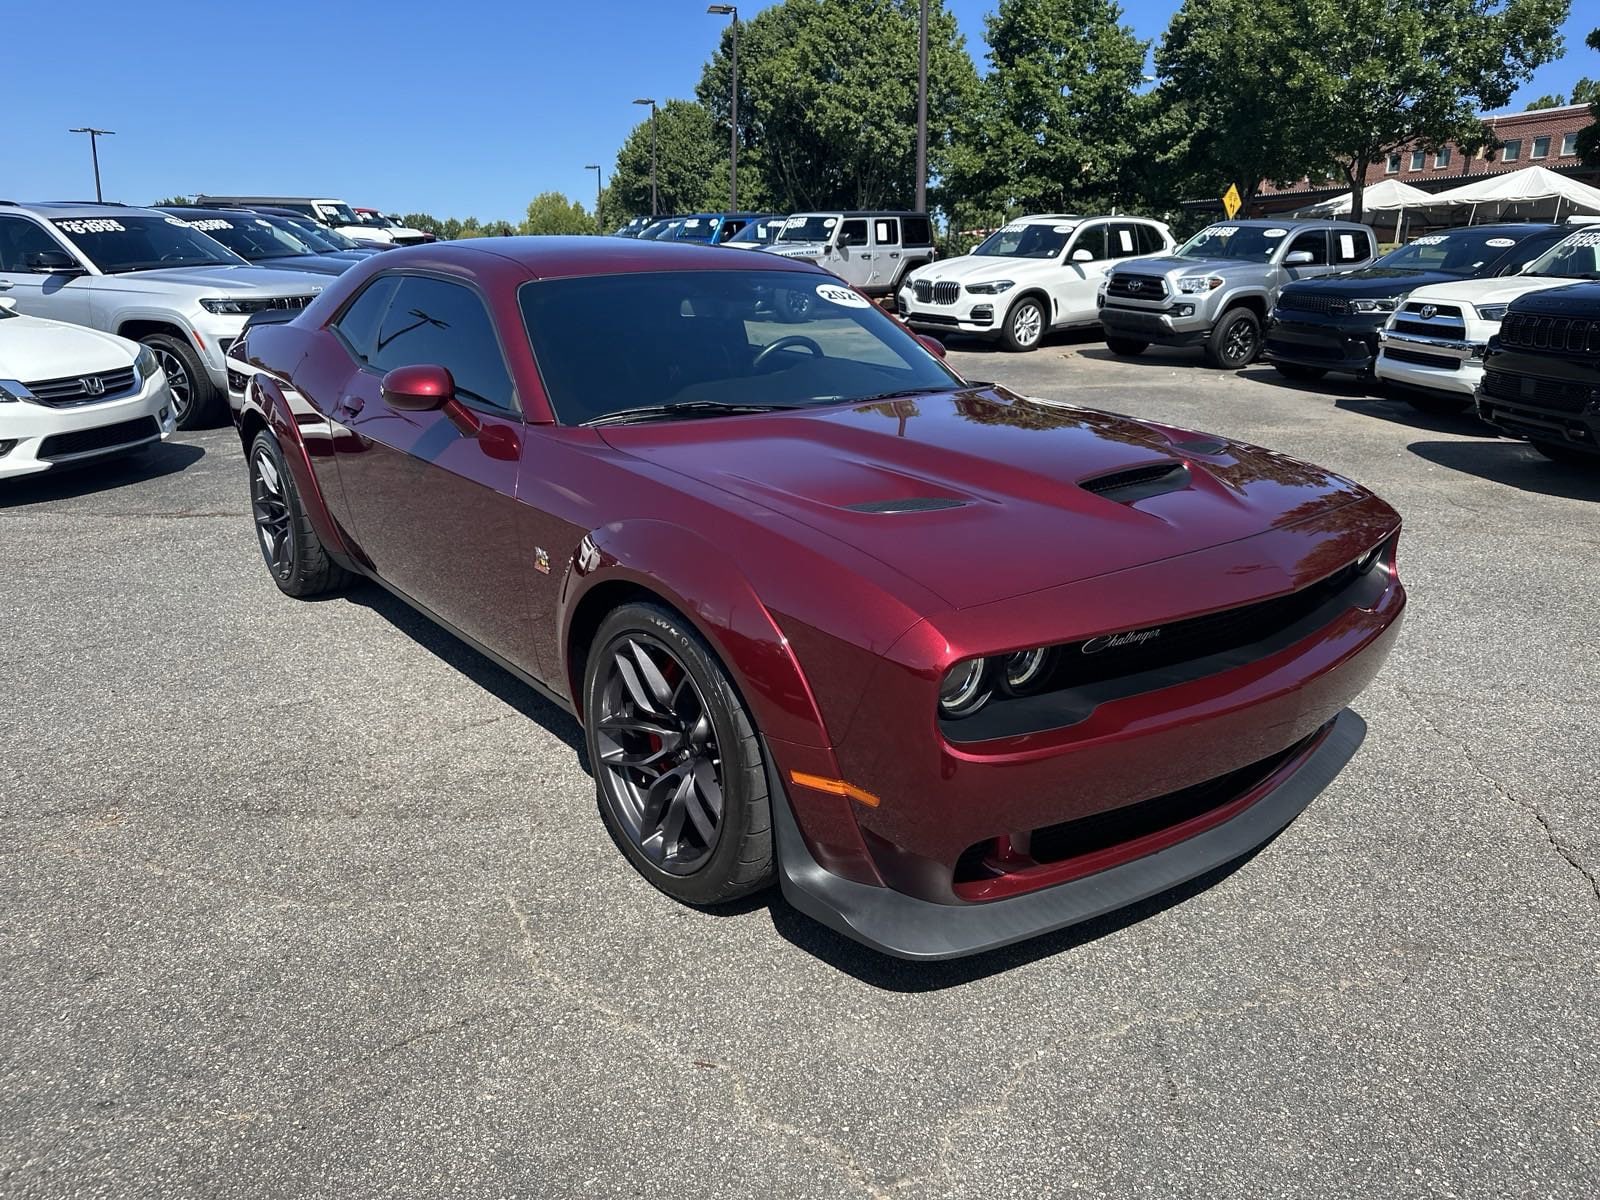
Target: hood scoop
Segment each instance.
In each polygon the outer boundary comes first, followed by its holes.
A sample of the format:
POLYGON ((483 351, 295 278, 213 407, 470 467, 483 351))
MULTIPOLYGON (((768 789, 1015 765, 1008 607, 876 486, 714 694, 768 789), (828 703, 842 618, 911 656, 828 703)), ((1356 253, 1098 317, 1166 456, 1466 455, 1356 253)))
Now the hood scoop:
POLYGON ((1117 503, 1128 504, 1189 487, 1191 476, 1187 464, 1182 462, 1167 462, 1118 471, 1079 481, 1078 487, 1117 503))
POLYGON ((864 501, 842 506, 851 511, 874 514, 886 515, 902 513, 934 511, 966 506, 967 501, 944 497, 909 497, 905 498, 864 501))

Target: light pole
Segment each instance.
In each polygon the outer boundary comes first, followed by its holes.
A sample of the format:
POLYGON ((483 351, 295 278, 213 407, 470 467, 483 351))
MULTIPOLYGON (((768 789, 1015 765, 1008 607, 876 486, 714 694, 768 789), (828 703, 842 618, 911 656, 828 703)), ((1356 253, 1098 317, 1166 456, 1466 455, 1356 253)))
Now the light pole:
POLYGON ((738 212, 737 197, 738 98, 738 61, 737 56, 739 24, 737 7, 729 4, 710 4, 707 10, 708 14, 731 16, 732 36, 731 67, 732 72, 730 133, 730 211, 738 212))
POLYGON ((916 186, 916 211, 926 213, 927 147, 928 34, 928 0, 921 0, 919 27, 919 65, 917 115, 916 186))
POLYGON ((601 222, 601 198, 602 194, 601 167, 597 164, 589 164, 584 168, 596 171, 596 199, 595 224, 597 233, 603 233, 601 222))
POLYGON ((651 112, 650 124, 651 128, 651 217, 657 216, 657 157, 656 124, 657 106, 653 98, 646 98, 633 101, 635 105, 649 105, 651 112))
POLYGON ((98 163, 97 142, 98 136, 109 136, 114 135, 115 131, 90 127, 81 127, 68 130, 73 133, 87 133, 90 137, 95 179, 97 202, 103 201, 98 163))

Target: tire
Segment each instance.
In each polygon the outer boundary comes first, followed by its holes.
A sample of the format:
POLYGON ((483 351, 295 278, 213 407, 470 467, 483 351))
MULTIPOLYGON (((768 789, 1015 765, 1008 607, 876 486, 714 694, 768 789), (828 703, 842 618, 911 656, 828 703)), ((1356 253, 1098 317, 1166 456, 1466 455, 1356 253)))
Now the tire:
POLYGON ((208 428, 221 423, 221 411, 225 403, 225 392, 213 382, 196 352, 182 339, 166 334, 148 334, 139 341, 151 349, 167 376, 172 398, 177 428, 185 430, 208 428))
POLYGON ((1035 296, 1025 296, 1018 299, 1008 311, 1003 328, 1003 338, 1006 348, 1015 352, 1027 352, 1039 348, 1048 326, 1044 303, 1035 296))
POLYGON ((1104 341, 1108 348, 1116 355, 1126 357, 1135 357, 1140 355, 1149 347, 1147 342, 1111 336, 1107 336, 1104 341))
POLYGON ((1600 457, 1562 444, 1539 441, 1534 441, 1530 443, 1537 452, 1552 462, 1567 465, 1592 467, 1600 465, 1600 457))
POLYGON ((1262 344, 1259 321, 1253 312, 1242 306, 1225 311, 1214 328, 1205 345, 1204 353, 1207 365, 1228 370, 1239 370, 1249 365, 1258 356, 1262 344))
POLYGON ((1408 404, 1421 413, 1438 416, 1458 414, 1466 410, 1472 401, 1468 398, 1444 394, 1422 393, 1406 391, 1402 397, 1408 404))
POLYGON ((777 290, 776 312, 781 322, 794 324, 805 322, 813 310, 815 305, 809 295, 797 289, 785 289, 777 290))
POLYGON ((711 649, 684 619, 659 605, 636 602, 609 613, 596 632, 586 664, 583 683, 585 735, 602 821, 631 864, 657 889, 687 905, 720 905, 770 886, 775 877, 771 809, 761 744, 747 709, 711 649))
POLYGON ((1326 369, 1305 366, 1298 364, 1275 361, 1271 364, 1281 375, 1288 379, 1300 381, 1308 381, 1320 379, 1327 374, 1326 369))
POLYGON ((280 590, 291 597, 308 598, 340 590, 353 580, 353 575, 329 556, 309 520, 276 438, 264 430, 252 442, 248 456, 251 503, 258 544, 269 572, 280 590))

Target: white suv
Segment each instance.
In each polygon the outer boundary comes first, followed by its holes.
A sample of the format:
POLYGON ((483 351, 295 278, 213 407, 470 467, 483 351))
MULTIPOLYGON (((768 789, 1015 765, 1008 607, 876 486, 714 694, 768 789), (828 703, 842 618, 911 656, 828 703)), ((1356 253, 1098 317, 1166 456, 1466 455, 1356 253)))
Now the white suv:
POLYGON ((149 346, 167 377, 179 428, 195 428, 223 417, 226 380, 225 352, 251 313, 304 308, 323 288, 327 277, 254 266, 178 217, 152 210, 114 205, 74 204, 17 204, 0 200, 0 296, 14 300, 18 313, 93 327, 149 346))
POLYGON ((137 452, 168 437, 175 428, 168 386, 151 349, 115 336, 67 324, 17 315, 14 300, 0 297, 0 480, 137 452))
POLYGON ((1414 407, 1430 412, 1461 411, 1470 405, 1484 372, 1484 353, 1489 339, 1498 333, 1509 303, 1524 295, 1594 277, 1600 270, 1600 229, 1588 228, 1575 232, 1532 261, 1518 275, 1424 286, 1413 291, 1379 334, 1380 351, 1374 367, 1377 378, 1395 385, 1414 407))
POLYGON ((1037 349, 1048 331, 1098 325, 1100 318, 1096 295, 1109 267, 1135 257, 1168 253, 1176 245, 1166 224, 1142 218, 1045 214, 1026 217, 1006 225, 966 255, 930 264, 911 272, 896 296, 897 311, 914 329, 934 333, 955 332, 1001 338, 1011 350, 1037 349))

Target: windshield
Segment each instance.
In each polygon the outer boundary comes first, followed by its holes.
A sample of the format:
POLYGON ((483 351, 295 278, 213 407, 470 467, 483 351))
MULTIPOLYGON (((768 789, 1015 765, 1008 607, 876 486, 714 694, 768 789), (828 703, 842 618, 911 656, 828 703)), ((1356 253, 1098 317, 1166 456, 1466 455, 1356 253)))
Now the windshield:
POLYGON ((780 407, 802 407, 960 386, 959 381, 905 329, 855 291, 820 273, 760 270, 709 270, 688 272, 644 272, 535 281, 521 287, 520 301, 528 335, 547 391, 562 423, 578 424, 626 409, 660 405, 768 404, 780 407), (615 313, 630 313, 628 354, 615 353, 615 313))
POLYGON ((1462 228, 1423 236, 1382 256, 1371 265, 1375 268, 1394 268, 1444 272, 1466 276, 1479 273, 1498 261, 1511 255, 1519 239, 1505 236, 1504 232, 1491 229, 1462 228))
POLYGON ((260 214, 260 218, 267 221, 274 226, 299 239, 312 248, 312 252, 321 252, 359 248, 355 240, 308 219, 286 217, 274 214, 260 214))
POLYGON ((1175 252, 1178 257, 1202 259, 1223 259, 1241 261, 1268 262, 1288 230, 1281 228, 1232 225, 1214 225, 1202 230, 1175 252))
POLYGON ((184 217, 189 225, 219 242, 248 261, 257 261, 310 254, 317 252, 297 236, 274 227, 268 219, 251 214, 184 217))
POLYGON ((334 225, 353 226, 362 224, 361 220, 348 205, 341 203, 318 203, 317 208, 320 216, 325 220, 334 225))
POLYGON ((827 241, 838 221, 838 217, 819 215, 802 215, 789 217, 784 223, 783 229, 776 239, 779 243, 816 242, 827 241))
POLYGON ((1572 235, 1529 264, 1522 274, 1534 276, 1593 279, 1600 278, 1600 230, 1587 230, 1572 235))
POLYGON ((726 240, 730 243, 758 244, 768 244, 774 239, 784 223, 784 218, 754 220, 726 240))
POLYGON ((211 265, 244 265, 245 260, 177 217, 135 213, 119 213, 116 217, 58 218, 52 222, 100 271, 110 274, 149 269, 211 265))
POLYGON ((710 242, 716 227, 716 218, 691 217, 684 220, 674 236, 681 241, 710 242))
POLYGON ((394 227, 394 222, 382 214, 366 212, 357 214, 357 221, 361 224, 386 229, 394 227))
POLYGON ((972 251, 973 255, 991 257, 1053 259, 1061 253, 1076 226, 1071 224, 1018 223, 1006 226, 986 239, 972 251))

